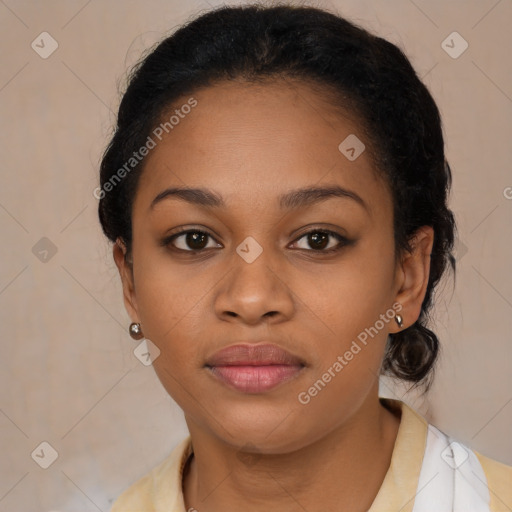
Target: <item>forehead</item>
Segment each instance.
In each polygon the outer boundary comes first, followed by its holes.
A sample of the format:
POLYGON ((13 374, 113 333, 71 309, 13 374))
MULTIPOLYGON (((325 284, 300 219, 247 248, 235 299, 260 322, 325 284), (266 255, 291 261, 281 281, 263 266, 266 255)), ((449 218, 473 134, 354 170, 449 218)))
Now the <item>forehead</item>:
MULTIPOLYGON (((148 154, 140 181, 136 202, 147 206, 164 189, 171 186, 204 187, 219 191, 227 202, 265 203, 293 188, 335 183, 355 191, 368 203, 386 202, 381 180, 377 178, 369 151, 365 150, 355 159, 347 159, 346 140, 359 152, 363 144, 368 148, 368 141, 354 116, 344 116, 327 101, 320 88, 314 89, 311 85, 279 81, 262 84, 223 82, 200 90, 190 95, 198 104, 186 114, 181 114, 179 121, 160 135, 161 140, 153 135, 156 145, 148 154)), ((162 118, 164 122, 191 97, 182 97, 162 118)))

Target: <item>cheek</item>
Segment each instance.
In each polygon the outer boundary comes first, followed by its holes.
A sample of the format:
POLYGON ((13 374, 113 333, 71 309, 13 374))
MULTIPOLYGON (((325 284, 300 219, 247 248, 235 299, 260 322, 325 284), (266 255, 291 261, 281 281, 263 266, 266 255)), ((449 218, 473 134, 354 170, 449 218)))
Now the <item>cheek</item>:
POLYGON ((391 308, 393 301, 392 291, 393 277, 393 246, 384 247, 375 243, 375 239, 368 239, 350 258, 330 272, 329 279, 321 278, 321 292, 315 292, 316 302, 314 306, 318 317, 322 319, 327 335, 317 339, 318 359, 306 386, 301 390, 306 400, 310 400, 304 411, 319 417, 323 417, 326 422, 332 421, 327 416, 332 413, 333 404, 346 412, 355 410, 378 378, 386 343, 394 312, 391 308))
POLYGON ((137 301, 140 318, 146 338, 150 339, 160 350, 160 354, 153 362, 154 369, 159 379, 166 390, 179 406, 188 411, 193 410, 200 395, 197 391, 197 383, 200 378, 199 372, 201 357, 209 340, 205 339, 205 316, 201 309, 208 298, 203 295, 208 288, 203 278, 185 282, 177 278, 175 270, 171 271, 164 265, 152 265, 139 269, 138 280, 137 301))
POLYGON ((155 339, 165 338, 165 334, 170 332, 179 321, 186 316, 194 317, 194 309, 199 305, 204 294, 208 287, 208 279, 205 279, 205 272, 200 268, 191 269, 186 266, 174 263, 164 247, 157 247, 157 243, 147 232, 137 237, 134 243, 134 274, 137 305, 143 325, 152 332, 155 339))
POLYGON ((374 239, 367 238, 345 259, 334 267, 325 270, 325 274, 317 276, 316 281, 307 279, 309 288, 314 290, 313 294, 304 289, 301 293, 308 298, 309 305, 318 315, 333 334, 333 339, 337 337, 341 346, 345 345, 358 336, 361 332, 370 327, 389 309, 393 301, 393 247, 384 247, 375 243, 374 239))

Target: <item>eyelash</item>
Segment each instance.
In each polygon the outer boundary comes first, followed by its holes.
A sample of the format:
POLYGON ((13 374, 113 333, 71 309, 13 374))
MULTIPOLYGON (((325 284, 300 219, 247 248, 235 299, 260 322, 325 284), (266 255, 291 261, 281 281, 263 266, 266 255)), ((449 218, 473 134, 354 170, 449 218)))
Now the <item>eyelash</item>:
MULTIPOLYGON (((332 254, 338 252, 346 246, 351 245, 353 241, 346 238, 338 233, 328 229, 318 229, 313 229, 304 233, 299 237, 295 239, 293 243, 295 243, 307 236, 313 233, 321 233, 329 235, 337 239, 339 243, 338 245, 332 248, 324 250, 306 249, 299 249, 308 252, 320 254, 332 254)), ((161 245, 167 247, 172 244, 173 241, 181 236, 191 233, 196 233, 205 235, 214 240, 216 239, 207 232, 199 229, 189 229, 185 230, 182 230, 167 237, 162 240, 161 245)), ((201 253, 208 250, 204 248, 199 250, 188 250, 182 249, 172 246, 171 249, 177 252, 188 253, 192 255, 201 253)))

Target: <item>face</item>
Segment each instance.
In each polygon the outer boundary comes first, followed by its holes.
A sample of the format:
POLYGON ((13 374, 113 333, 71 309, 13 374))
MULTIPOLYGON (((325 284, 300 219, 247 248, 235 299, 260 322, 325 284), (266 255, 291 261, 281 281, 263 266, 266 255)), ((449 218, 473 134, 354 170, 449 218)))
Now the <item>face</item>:
POLYGON ((395 263, 391 196, 385 184, 375 176, 368 150, 351 160, 337 148, 351 133, 366 143, 359 125, 333 112, 316 91, 303 84, 293 86, 283 82, 256 86, 222 82, 193 95, 198 104, 149 152, 133 205, 133 268, 124 263, 118 246, 114 254, 123 279, 126 306, 133 321, 140 322, 145 336, 161 350, 152 365, 166 390, 183 409, 190 428, 198 429, 239 448, 249 441, 268 454, 299 449, 345 424, 375 390, 387 335, 396 331, 393 304, 401 303, 403 317, 416 321, 426 282, 417 265, 411 274, 395 263), (244 347, 223 358, 214 356, 223 348, 242 343, 244 347), (170 188, 202 189, 203 193, 171 193, 170 188), (254 346, 276 344, 278 349, 251 351, 254 346))

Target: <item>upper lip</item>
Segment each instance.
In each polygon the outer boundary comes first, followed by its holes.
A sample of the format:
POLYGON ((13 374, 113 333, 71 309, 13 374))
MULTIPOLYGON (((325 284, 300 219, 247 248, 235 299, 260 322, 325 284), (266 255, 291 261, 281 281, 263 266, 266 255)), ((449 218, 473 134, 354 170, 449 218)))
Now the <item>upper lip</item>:
POLYGON ((206 366, 255 366, 278 365, 299 365, 304 366, 305 364, 303 360, 275 344, 265 343, 256 344, 238 343, 240 344, 231 345, 222 349, 211 356, 206 362, 206 366))

